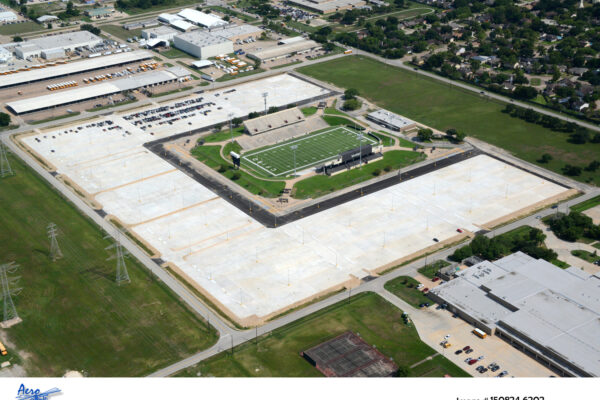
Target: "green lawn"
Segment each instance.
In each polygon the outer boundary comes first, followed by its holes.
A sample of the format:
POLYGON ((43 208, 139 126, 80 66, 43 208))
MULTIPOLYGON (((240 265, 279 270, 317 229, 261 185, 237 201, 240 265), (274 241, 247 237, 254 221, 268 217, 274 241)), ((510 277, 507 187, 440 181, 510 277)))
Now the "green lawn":
POLYGON ((305 116, 309 116, 314 115, 317 111, 317 107, 311 106, 313 107, 305 107, 301 109, 301 110, 304 115, 305 116))
POLYGON ((405 301, 413 307, 418 308, 420 304, 425 303, 433 304, 433 301, 416 288, 420 283, 412 277, 404 276, 399 277, 385 283, 384 288, 405 301))
POLYGON ((365 165, 361 168, 356 168, 333 176, 319 175, 308 178, 300 181, 295 184, 292 192, 293 197, 301 199, 312 198, 316 198, 370 179, 379 174, 387 170, 395 170, 414 163, 423 159, 422 153, 407 151, 394 150, 384 153, 383 159, 365 165))
POLYGON ((118 25, 101 25, 101 30, 106 32, 123 40, 130 38, 136 37, 141 38, 141 33, 143 29, 142 28, 138 29, 126 30, 122 26, 118 25))
POLYGON ((18 350, 28 354, 24 366, 30 376, 61 376, 68 370, 82 370, 91 376, 142 376, 210 346, 216 341, 216 333, 183 305, 177 297, 133 258, 126 260, 132 283, 118 287, 114 282, 115 266, 113 261, 107 261, 109 241, 102 238, 106 235, 94 223, 84 217, 41 178, 13 156, 9 156, 16 176, 0 180, 0 220, 3 228, 0 232, 0 263, 14 261, 19 264, 20 285, 25 290, 13 299, 23 322, 5 331, 18 350), (58 240, 65 257, 53 263, 49 260, 46 227, 50 222, 56 223, 59 229, 58 240))
POLYGON ((338 156, 342 152, 359 147, 361 142, 365 145, 369 144, 376 145, 376 140, 366 135, 360 141, 358 137, 359 132, 347 127, 333 127, 322 130, 278 144, 246 153, 242 158, 242 163, 247 167, 267 176, 286 176, 294 173, 294 166, 298 170, 302 170, 312 166, 319 165, 338 156), (294 162, 294 151, 291 146, 297 146, 295 153, 295 165, 294 162))
MULTIPOLYGON (((506 104, 481 98, 477 95, 403 69, 389 66, 366 57, 356 56, 342 58, 304 67, 299 67, 298 71, 342 88, 352 87, 358 89, 362 96, 382 107, 443 131, 454 128, 505 149, 524 160, 535 163, 544 152, 553 155, 553 160, 542 166, 556 172, 561 173, 566 163, 583 167, 593 160, 600 160, 600 144, 589 143, 582 145, 568 143, 568 134, 549 130, 539 125, 529 123, 502 113, 506 104)), ((600 184, 600 173, 585 171, 575 179, 583 181, 591 180, 596 185, 600 184)))
POLYGON ((600 256, 598 256, 597 252, 593 253, 583 250, 574 250, 570 252, 572 253, 571 254, 588 262, 593 263, 600 259, 600 256))
POLYGON ((598 205, 600 205, 600 196, 597 196, 590 199, 580 203, 570 208, 571 211, 580 212, 582 212, 598 205))
POLYGON ((155 50, 155 51, 163 56, 164 56, 171 59, 182 58, 194 58, 196 57, 192 56, 185 52, 173 47, 172 47, 167 50, 161 51, 160 52, 155 50))
POLYGON ((353 125, 354 123, 353 121, 347 118, 341 116, 329 115, 325 115, 321 117, 331 126, 346 125, 353 125))
POLYGON ((79 115, 80 113, 78 110, 77 112, 69 113, 51 117, 45 119, 39 120, 27 121, 28 123, 33 124, 40 124, 71 117, 79 115))
POLYGON ((539 78, 531 78, 530 81, 530 85, 535 86, 540 86, 541 84, 541 79, 539 78))
MULTIPOLYGON (((349 301, 343 301, 276 330, 269 334, 259 337, 258 344, 252 341, 234 348, 233 356, 230 352, 222 353, 182 372, 180 376, 244 376, 315 377, 322 376, 319 371, 302 358, 299 353, 349 330, 359 333, 364 340, 373 345, 386 356, 391 357, 399 366, 411 366, 436 352, 420 340, 414 326, 407 326, 402 320, 402 311, 392 305, 374 293, 364 293, 354 297, 349 301)), ((465 372, 450 362, 439 356, 433 359, 428 369, 419 368, 412 372, 411 376, 442 376, 447 373, 453 376, 468 376, 465 372)))
POLYGON ((425 266, 418 269, 418 272, 427 277, 431 279, 435 277, 437 273, 440 269, 450 265, 450 263, 444 260, 438 260, 433 263, 428 264, 425 266))
POLYGON ((285 187, 284 181, 275 181, 259 179, 241 170, 234 170, 232 165, 229 160, 224 160, 220 154, 220 146, 202 145, 204 146, 196 146, 192 151, 192 155, 208 166, 215 169, 220 173, 240 186, 252 193, 267 197, 278 197, 285 187))
POLYGON ((232 132, 229 131, 228 127, 225 129, 218 132, 212 133, 206 136, 201 137, 200 140, 204 140, 205 143, 210 143, 221 142, 226 140, 231 139, 232 133, 234 138, 240 136, 244 133, 244 127, 243 125, 232 129, 232 132))
POLYGON ((27 33, 37 31, 44 30, 46 25, 41 25, 37 23, 33 22, 24 22, 24 23, 4 25, 0 25, 0 35, 15 35, 27 33))

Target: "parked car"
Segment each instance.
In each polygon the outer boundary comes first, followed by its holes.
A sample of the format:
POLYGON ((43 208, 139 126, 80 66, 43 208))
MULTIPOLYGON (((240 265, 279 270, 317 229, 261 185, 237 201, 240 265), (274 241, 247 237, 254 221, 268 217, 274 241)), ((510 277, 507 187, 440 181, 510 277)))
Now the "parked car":
POLYGON ((475 350, 472 349, 470 349, 464 352, 467 354, 469 354, 473 352, 475 350))
POLYGON ((468 363, 470 365, 472 365, 478 362, 480 360, 475 359, 471 359, 468 363))
POLYGON ((466 352, 467 351, 471 349, 470 346, 467 346, 462 349, 462 350, 466 352))
POLYGON ((479 355, 478 360, 483 360, 484 358, 483 354, 482 356, 480 356, 479 355))
POLYGON ((459 228, 457 230, 458 233, 463 233, 463 230, 459 228))
POLYGON ((499 377, 503 377, 507 375, 508 375, 508 371, 504 370, 506 371, 502 371, 498 376, 499 377))
POLYGON ((440 278, 436 276, 437 277, 432 278, 432 282, 436 282, 440 280, 440 278))
POLYGON ((461 354, 463 351, 464 350, 460 350, 460 349, 454 352, 456 353, 453 354, 457 355, 461 354))
POLYGON ((437 243, 438 241, 439 243, 439 239, 434 237, 433 240, 433 241, 437 243))
POLYGON ((465 359, 465 362, 468 363, 473 360, 471 357, 469 357, 465 359))

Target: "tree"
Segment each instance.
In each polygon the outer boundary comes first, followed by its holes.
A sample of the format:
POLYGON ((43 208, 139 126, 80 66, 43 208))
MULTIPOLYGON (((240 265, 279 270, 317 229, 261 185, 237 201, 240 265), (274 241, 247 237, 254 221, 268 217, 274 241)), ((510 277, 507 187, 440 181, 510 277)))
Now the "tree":
POLYGON ((406 377, 410 376, 411 372, 411 371, 410 367, 406 366, 399 366, 398 369, 395 374, 396 377, 406 377))
POLYGON ((23 40, 23 38, 19 36, 15 36, 12 38, 13 42, 22 42, 23 40))
POLYGON ((594 172, 598 170, 599 167, 600 169, 600 162, 596 160, 592 161, 591 161, 585 169, 587 171, 594 172))
POLYGON ((528 100, 532 99, 536 97, 538 93, 536 89, 530 86, 517 86, 514 91, 513 93, 515 98, 521 99, 528 100))
POLYGON ((362 105, 362 104, 359 99, 354 98, 352 99, 346 100, 343 104, 343 109, 346 110, 353 111, 359 109, 362 105))
POLYGON ((423 142, 431 140, 433 136, 433 131, 430 129, 426 128, 423 128, 419 129, 417 136, 419 140, 423 142))
POLYGON ((546 164, 552 160, 553 159, 552 155, 548 154, 549 153, 544 153, 538 161, 538 162, 546 164))
POLYGON ((353 88, 348 88, 350 89, 345 90, 344 95, 344 99, 348 100, 353 99, 354 99, 359 95, 359 91, 357 89, 353 88))
POLYGON ((91 32, 92 34, 99 35, 101 32, 102 31, 98 28, 90 24, 84 24, 79 28, 83 31, 84 30, 91 32))
POLYGON ((466 135, 464 132, 460 131, 455 135, 455 139, 460 142, 461 142, 465 139, 466 135))
POLYGON ((565 175, 572 176, 577 176, 581 175, 582 169, 582 168, 578 166, 574 166, 570 164, 566 164, 562 169, 562 170, 565 175))
POLYGON ((0 113, 0 126, 8 126, 10 123, 11 119, 9 115, 5 113, 1 112, 0 113))

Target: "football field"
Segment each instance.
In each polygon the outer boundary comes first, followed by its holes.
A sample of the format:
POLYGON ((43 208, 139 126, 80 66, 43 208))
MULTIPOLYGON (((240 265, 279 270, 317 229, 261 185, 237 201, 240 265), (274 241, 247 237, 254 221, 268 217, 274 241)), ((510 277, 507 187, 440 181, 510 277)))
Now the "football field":
MULTIPOLYGON (((249 152, 242 157, 242 163, 259 172, 271 176, 285 176, 294 172, 294 153, 293 146, 297 146, 295 153, 295 163, 297 171, 318 165, 336 157, 342 152, 356 148, 360 146, 359 136, 362 132, 346 127, 338 126, 314 133, 265 148, 249 152)), ((375 145, 379 143, 374 139, 363 132, 362 145, 375 145)))

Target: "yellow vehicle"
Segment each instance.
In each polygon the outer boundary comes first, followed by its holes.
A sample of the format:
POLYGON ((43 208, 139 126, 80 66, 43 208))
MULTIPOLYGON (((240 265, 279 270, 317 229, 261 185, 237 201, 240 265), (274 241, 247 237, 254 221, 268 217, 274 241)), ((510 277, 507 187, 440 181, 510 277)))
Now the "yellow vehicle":
POLYGON ((2 343, 1 341, 0 344, 0 355, 5 356, 8 354, 6 349, 2 343))
POLYGON ((451 347, 451 343, 447 342, 446 341, 443 345, 444 348, 448 348, 451 347))
POLYGON ((476 328, 471 332, 482 339, 485 339, 487 336, 487 334, 481 330, 477 328, 476 328))
POLYGON ((345 49, 344 54, 352 54, 352 50, 346 50, 345 49))

